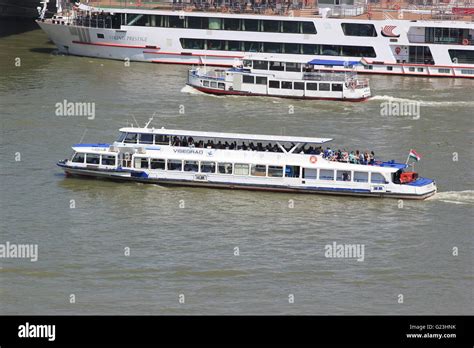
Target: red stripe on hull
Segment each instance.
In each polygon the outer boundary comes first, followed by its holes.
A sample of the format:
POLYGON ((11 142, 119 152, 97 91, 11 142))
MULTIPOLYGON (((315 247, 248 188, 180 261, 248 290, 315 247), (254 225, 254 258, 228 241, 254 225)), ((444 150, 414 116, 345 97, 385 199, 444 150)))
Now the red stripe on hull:
MULTIPOLYGON (((107 43, 99 43, 93 42, 95 43, 89 42, 73 41, 71 42, 75 44, 88 45, 97 46, 110 47, 129 48, 140 49, 144 49, 146 48, 151 49, 151 48, 146 46, 132 45, 117 44, 107 43)), ((155 48, 158 49, 159 49, 159 47, 155 48)))

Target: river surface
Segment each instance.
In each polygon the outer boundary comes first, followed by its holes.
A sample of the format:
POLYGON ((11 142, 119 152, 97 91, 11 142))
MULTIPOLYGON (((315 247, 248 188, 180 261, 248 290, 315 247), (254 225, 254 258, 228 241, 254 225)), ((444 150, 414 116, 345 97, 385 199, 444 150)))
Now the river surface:
POLYGON ((35 30, 0 38, 0 115, 1 119, 0 196, 0 243, 38 244, 38 260, 0 258, 0 314, 386 314, 473 314, 474 290, 473 260, 474 172, 473 138, 474 80, 369 76, 374 98, 362 103, 295 101, 272 98, 212 97, 184 88, 187 67, 136 62, 127 68, 123 62, 58 55, 42 30, 35 30), (404 161, 411 147, 423 156, 416 166, 421 175, 436 179, 440 193, 425 201, 408 201, 186 188, 67 178, 54 163, 71 155, 71 145, 80 142, 113 142, 120 127, 137 122, 142 126, 154 114, 154 127, 233 132, 332 137, 336 148, 374 150, 378 158, 404 161), (95 118, 56 116, 56 104, 66 101, 95 103, 95 118), (364 244, 364 260, 325 257, 325 246, 333 243, 364 244), (387 102, 420 101, 420 117, 381 115, 381 104, 387 102))

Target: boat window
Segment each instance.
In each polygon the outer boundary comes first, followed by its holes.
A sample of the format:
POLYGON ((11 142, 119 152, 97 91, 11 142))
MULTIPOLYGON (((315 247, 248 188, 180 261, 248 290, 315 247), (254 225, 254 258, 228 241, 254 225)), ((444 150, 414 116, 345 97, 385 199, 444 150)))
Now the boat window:
POLYGON ((127 134, 124 140, 124 143, 129 143, 136 144, 137 142, 138 134, 136 133, 127 133, 127 134))
POLYGON ((267 83, 267 77, 256 76, 256 84, 266 85, 267 83))
POLYGON ((355 36, 376 37, 377 33, 374 25, 372 24, 366 24, 346 23, 342 23, 341 25, 345 36, 355 36))
POLYGON ((359 172, 355 171, 354 174, 353 178, 354 182, 363 182, 367 183, 368 181, 368 172, 359 172))
POLYGON ((298 63, 288 62, 286 64, 286 71, 295 72, 301 72, 301 64, 298 63))
POLYGON ((280 30, 280 21, 270 20, 262 20, 261 22, 263 29, 262 31, 267 32, 279 32, 280 30))
POLYGON ((204 49, 205 40, 195 39, 181 39, 181 43, 183 48, 194 49, 204 49))
POLYGON ((266 165, 264 165, 252 164, 251 169, 251 175, 254 176, 266 176, 266 165))
POLYGON ((204 17, 188 17, 187 22, 187 27, 193 29, 208 29, 208 18, 204 17))
POLYGON ((209 22, 208 29, 215 30, 220 30, 221 28, 221 18, 209 18, 209 22))
POLYGON ((134 168, 141 169, 148 169, 149 166, 148 161, 149 163, 148 158, 140 157, 135 157, 134 168))
POLYGON ((297 90, 304 90, 304 82, 294 82, 294 89, 297 90))
POLYGON ((199 166, 199 162, 197 161, 193 161, 185 160, 184 163, 184 171, 189 172, 198 172, 199 166))
POLYGON ((169 135, 167 135, 155 134, 155 144, 160 145, 169 145, 169 141, 170 139, 169 135))
POLYGON ((91 164, 99 164, 100 157, 101 156, 97 154, 93 154, 87 153, 86 156, 86 163, 91 164))
POLYGON ((300 166, 295 166, 287 165, 285 168, 285 177, 289 177, 298 178, 300 177, 300 166))
POLYGON ((283 167, 281 166, 268 166, 268 177, 283 177, 283 167))
POLYGON ((386 183, 385 177, 382 174, 378 173, 371 173, 371 183, 386 183))
POLYGON ((84 153, 80 153, 76 152, 73 157, 72 160, 73 163, 84 163, 85 158, 85 154, 84 153))
POLYGON ((225 89, 225 84, 223 83, 218 83, 218 88, 221 89, 225 89))
POLYGON ((140 134, 139 135, 139 143, 144 144, 153 144, 153 134, 149 133, 142 133, 140 134))
POLYGON ((349 171, 337 170, 336 180, 339 181, 351 181, 351 172, 349 171))
POLYGON ((249 166, 248 164, 244 164, 236 163, 234 166, 234 174, 237 175, 249 175, 249 166))
POLYGON ((243 83, 247 83, 254 84, 255 82, 255 77, 251 75, 243 75, 243 83))
POLYGON ((280 86, 280 81, 270 80, 269 83, 269 88, 278 88, 279 90, 280 86))
POLYGON ((168 21, 170 29, 171 28, 184 28, 184 16, 168 16, 168 21))
POLYGON ((263 70, 268 70, 268 62, 266 61, 262 61, 256 60, 254 61, 253 62, 253 67, 254 69, 263 70))
POLYGON ((116 141, 119 142, 123 142, 126 136, 126 132, 120 132, 119 136, 116 141))
POLYGON ((242 43, 239 41, 227 41, 227 49, 225 50, 232 51, 242 51, 242 46, 241 48, 242 43))
POLYGON ((209 81, 205 80, 203 82, 203 86, 205 87, 209 87, 209 81))
POLYGON ((281 43, 263 42, 263 52, 270 53, 283 53, 283 44, 281 43))
POLYGON ((271 61, 270 64, 270 70, 279 71, 284 71, 284 62, 275 62, 271 61))
POLYGON ((302 53, 308 55, 319 55, 320 53, 319 54, 320 45, 307 44, 303 44, 302 47, 302 53))
POLYGON ((300 22, 294 21, 282 21, 282 28, 283 33, 299 33, 300 31, 300 22))
POLYGON ((102 166, 103 165, 115 166, 116 164, 116 156, 112 155, 102 155, 101 162, 102 166))
POLYGON ((332 91, 343 91, 343 85, 341 84, 332 84, 332 91))
POLYGON ((258 20, 250 19, 245 19, 243 20, 244 30, 247 31, 258 31, 259 25, 258 20))
POLYGON ((243 67, 246 68, 252 68, 252 60, 244 60, 243 63, 243 67))
POLYGON ((285 43, 284 46, 284 51, 285 53, 294 54, 300 54, 300 45, 295 43, 285 43))
POLYGON ((317 91, 318 89, 318 84, 316 83, 307 83, 306 85, 306 89, 308 90, 312 90, 317 91))
POLYGON ((320 169, 319 175, 319 179, 322 180, 334 180, 334 170, 332 170, 320 169))
POLYGON ((207 40, 207 49, 210 50, 223 50, 223 43, 225 43, 225 41, 219 40, 207 40))
POLYGON ((320 83, 319 86, 319 90, 322 91, 330 91, 330 84, 328 83, 320 83))
POLYGON ((165 167, 166 162, 165 159, 150 159, 150 167, 151 169, 160 170, 165 170, 166 166, 165 167))
POLYGON ((302 29, 304 34, 316 34, 317 32, 315 26, 313 22, 302 22, 302 29))
POLYGON ((230 18, 225 18, 224 21, 224 30, 232 30, 236 31, 240 30, 241 23, 240 19, 230 18))
POLYGON ((288 81, 282 81, 281 84, 281 88, 284 89, 292 89, 292 82, 288 81))
POLYGON ((427 46, 409 46, 409 54, 408 61, 409 63, 424 64, 434 65, 434 60, 429 47, 427 46))
POLYGON ((474 74, 474 69, 461 69, 461 74, 474 74))
POLYGON ((244 51, 249 52, 261 52, 262 44, 259 42, 244 42, 244 51))
POLYGON ((316 180, 317 178, 317 169, 311 168, 303 168, 303 178, 307 179, 311 179, 316 180))
POLYGON ((218 163, 218 173, 221 174, 232 174, 233 172, 232 167, 232 163, 218 163))
POLYGON ((217 82, 211 81, 210 84, 211 87, 216 88, 217 88, 217 82))
POLYGON ((455 50, 452 49, 448 50, 451 60, 453 63, 468 64, 474 64, 474 50, 455 50))
POLYGON ((201 162, 201 172, 204 173, 215 173, 216 169, 216 163, 214 162, 201 162))
POLYGON ((182 169, 182 161, 180 160, 168 160, 168 170, 173 171, 181 171, 182 169))
POLYGON ((441 68, 437 70, 439 71, 437 72, 442 73, 450 73, 450 69, 442 68, 441 68))

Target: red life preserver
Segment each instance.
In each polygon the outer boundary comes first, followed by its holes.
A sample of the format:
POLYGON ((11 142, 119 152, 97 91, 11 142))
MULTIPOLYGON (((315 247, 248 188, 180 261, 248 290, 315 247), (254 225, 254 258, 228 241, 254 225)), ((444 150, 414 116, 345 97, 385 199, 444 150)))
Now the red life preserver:
POLYGON ((462 42, 463 45, 469 45, 469 40, 467 39, 463 39, 462 42))
POLYGON ((393 9, 398 10, 400 10, 400 5, 399 4, 395 4, 393 7, 393 9))
POLYGON ((315 163, 317 162, 317 157, 315 156, 311 156, 310 158, 310 162, 314 164, 315 163))

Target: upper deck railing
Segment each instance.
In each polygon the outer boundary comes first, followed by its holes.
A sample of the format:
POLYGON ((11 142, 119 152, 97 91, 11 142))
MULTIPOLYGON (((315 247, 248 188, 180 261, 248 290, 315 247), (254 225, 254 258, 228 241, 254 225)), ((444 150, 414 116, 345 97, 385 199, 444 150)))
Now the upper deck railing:
POLYGON ((377 20, 397 19, 404 20, 451 20, 474 21, 474 5, 471 0, 452 2, 448 5, 415 5, 413 0, 380 1, 375 3, 347 5, 336 5, 318 4, 318 0, 92 0, 86 1, 82 0, 83 3, 96 7, 131 9, 149 9, 194 12, 227 13, 265 15, 279 15, 297 17, 314 17, 347 18, 377 20))
POLYGON ((249 14, 272 15, 277 15, 300 16, 302 11, 306 15, 314 15, 317 11, 316 0, 290 0, 292 1, 275 0, 175 0, 90 0, 87 5, 99 7, 137 9, 145 9, 168 10, 192 12, 209 12, 226 13, 249 14))

